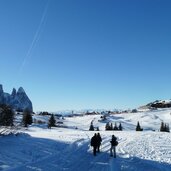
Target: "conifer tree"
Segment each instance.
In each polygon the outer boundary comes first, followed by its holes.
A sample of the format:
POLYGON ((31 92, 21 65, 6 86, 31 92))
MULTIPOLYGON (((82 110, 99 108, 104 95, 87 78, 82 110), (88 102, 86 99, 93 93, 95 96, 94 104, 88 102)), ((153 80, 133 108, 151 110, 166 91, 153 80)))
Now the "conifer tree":
POLYGON ((143 131, 143 130, 140 125, 139 122, 140 121, 137 122, 136 131, 143 131))
POLYGON ((163 121, 162 120, 160 128, 160 132, 164 132, 165 130, 165 126, 163 121))
POLYGON ((92 122, 91 122, 89 130, 92 131, 94 131, 94 127, 92 122))
POLYGON ((110 126, 110 130, 113 130, 113 124, 111 122, 110 126))
POLYGON ((0 126, 13 126, 14 116, 14 112, 10 106, 3 104, 4 105, 0 105, 0 126))
POLYGON ((167 124, 165 122, 164 127, 164 132, 167 132, 167 124))
POLYGON ((53 114, 51 114, 51 115, 48 122, 48 128, 55 127, 56 125, 56 121, 53 114))
POLYGON ((27 126, 32 124, 33 122, 32 116, 31 112, 27 109, 25 109, 23 113, 23 117, 22 122, 25 128, 26 126, 27 128, 27 126))
POLYGON ((122 131, 123 127, 122 129, 122 124, 120 122, 119 126, 119 130, 122 131))
POLYGON ((108 130, 110 130, 110 126, 109 123, 110 122, 106 123, 105 129, 108 130))
POLYGON ((169 124, 167 124, 167 127, 166 132, 170 132, 169 124))
POLYGON ((116 123, 115 121, 115 125, 113 129, 114 130, 118 130, 118 128, 116 123))

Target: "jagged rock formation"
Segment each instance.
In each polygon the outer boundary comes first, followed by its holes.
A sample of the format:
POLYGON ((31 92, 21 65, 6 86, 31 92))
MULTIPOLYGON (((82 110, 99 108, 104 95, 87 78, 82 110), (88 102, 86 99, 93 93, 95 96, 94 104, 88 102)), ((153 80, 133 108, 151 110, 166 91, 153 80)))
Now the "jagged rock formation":
POLYGON ((9 105, 14 109, 20 111, 24 111, 22 110, 27 109, 31 111, 32 113, 33 111, 33 109, 31 100, 30 100, 22 87, 19 88, 17 92, 15 88, 13 88, 11 95, 9 93, 5 93, 3 90, 3 86, 1 84, 0 86, 0 104, 4 104, 9 105))

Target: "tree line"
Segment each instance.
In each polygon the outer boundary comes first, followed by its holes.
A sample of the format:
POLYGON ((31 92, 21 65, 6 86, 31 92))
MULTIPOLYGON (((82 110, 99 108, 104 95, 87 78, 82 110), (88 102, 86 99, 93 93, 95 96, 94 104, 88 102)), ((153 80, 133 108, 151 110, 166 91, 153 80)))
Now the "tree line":
MULTIPOLYGON (((4 104, 1 104, 0 107, 0 126, 14 126, 15 114, 14 110, 9 106, 4 104)), ((23 112, 23 114, 21 123, 24 127, 28 127, 27 126, 32 124, 33 122, 32 115, 31 111, 30 111, 27 109, 26 108, 23 112)))
MULTIPOLYGON (((122 131, 123 129, 122 125, 120 122, 118 127, 116 121, 113 127, 113 123, 107 122, 105 126, 105 130, 108 131, 114 130, 115 131, 122 131)), ((160 130, 158 131, 163 132, 170 132, 169 124, 167 124, 163 122, 161 122, 160 130)), ((138 131, 143 131, 143 129, 140 125, 139 121, 138 120, 135 130, 138 131)), ((95 131, 95 128, 92 121, 89 128, 90 131, 95 131)), ((97 128, 96 131, 99 131, 99 127, 95 127, 97 128)))

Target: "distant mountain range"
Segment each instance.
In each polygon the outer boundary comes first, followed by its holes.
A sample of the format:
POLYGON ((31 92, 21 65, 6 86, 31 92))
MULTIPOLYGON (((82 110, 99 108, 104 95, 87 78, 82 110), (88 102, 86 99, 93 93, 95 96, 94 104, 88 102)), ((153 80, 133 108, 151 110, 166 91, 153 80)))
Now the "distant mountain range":
POLYGON ((29 98, 22 87, 19 88, 17 92, 15 88, 14 87, 11 94, 7 93, 3 91, 3 87, 0 83, 0 104, 4 104, 9 105, 14 109, 20 111, 24 111, 22 110, 27 109, 32 112, 33 112, 33 108, 31 100, 29 98))

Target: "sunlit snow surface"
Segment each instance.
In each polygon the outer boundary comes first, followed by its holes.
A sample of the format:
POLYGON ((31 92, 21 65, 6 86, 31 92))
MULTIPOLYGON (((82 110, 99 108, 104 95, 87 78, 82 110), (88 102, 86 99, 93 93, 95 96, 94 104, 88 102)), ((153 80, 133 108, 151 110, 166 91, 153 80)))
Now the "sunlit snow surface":
MULTIPOLYGON (((171 171, 171 133, 162 133, 158 131, 162 120, 171 125, 171 114, 170 116, 171 109, 164 109, 156 111, 150 111, 135 113, 112 115, 107 117, 107 121, 100 121, 100 115, 87 116, 67 117, 63 121, 68 128, 57 128, 47 129, 45 125, 33 125, 27 129, 22 128, 19 132, 23 132, 23 134, 3 136, 0 136, 0 170, 25 171, 95 171, 167 171, 171 171), (94 126, 99 127, 102 140, 101 152, 94 157, 92 154, 92 149, 90 145, 90 139, 96 131, 88 131, 90 124, 93 119, 94 126), (110 157, 109 153, 111 136, 113 133, 117 136, 119 143, 117 147, 117 158, 110 157), (108 121, 113 123, 118 122, 117 123, 121 122, 124 129, 123 131, 105 131, 105 125, 108 121), (136 132, 135 127, 138 121, 139 121, 144 130, 143 132, 136 132)), ((48 118, 49 117, 43 116, 34 116, 47 122, 48 118)))

